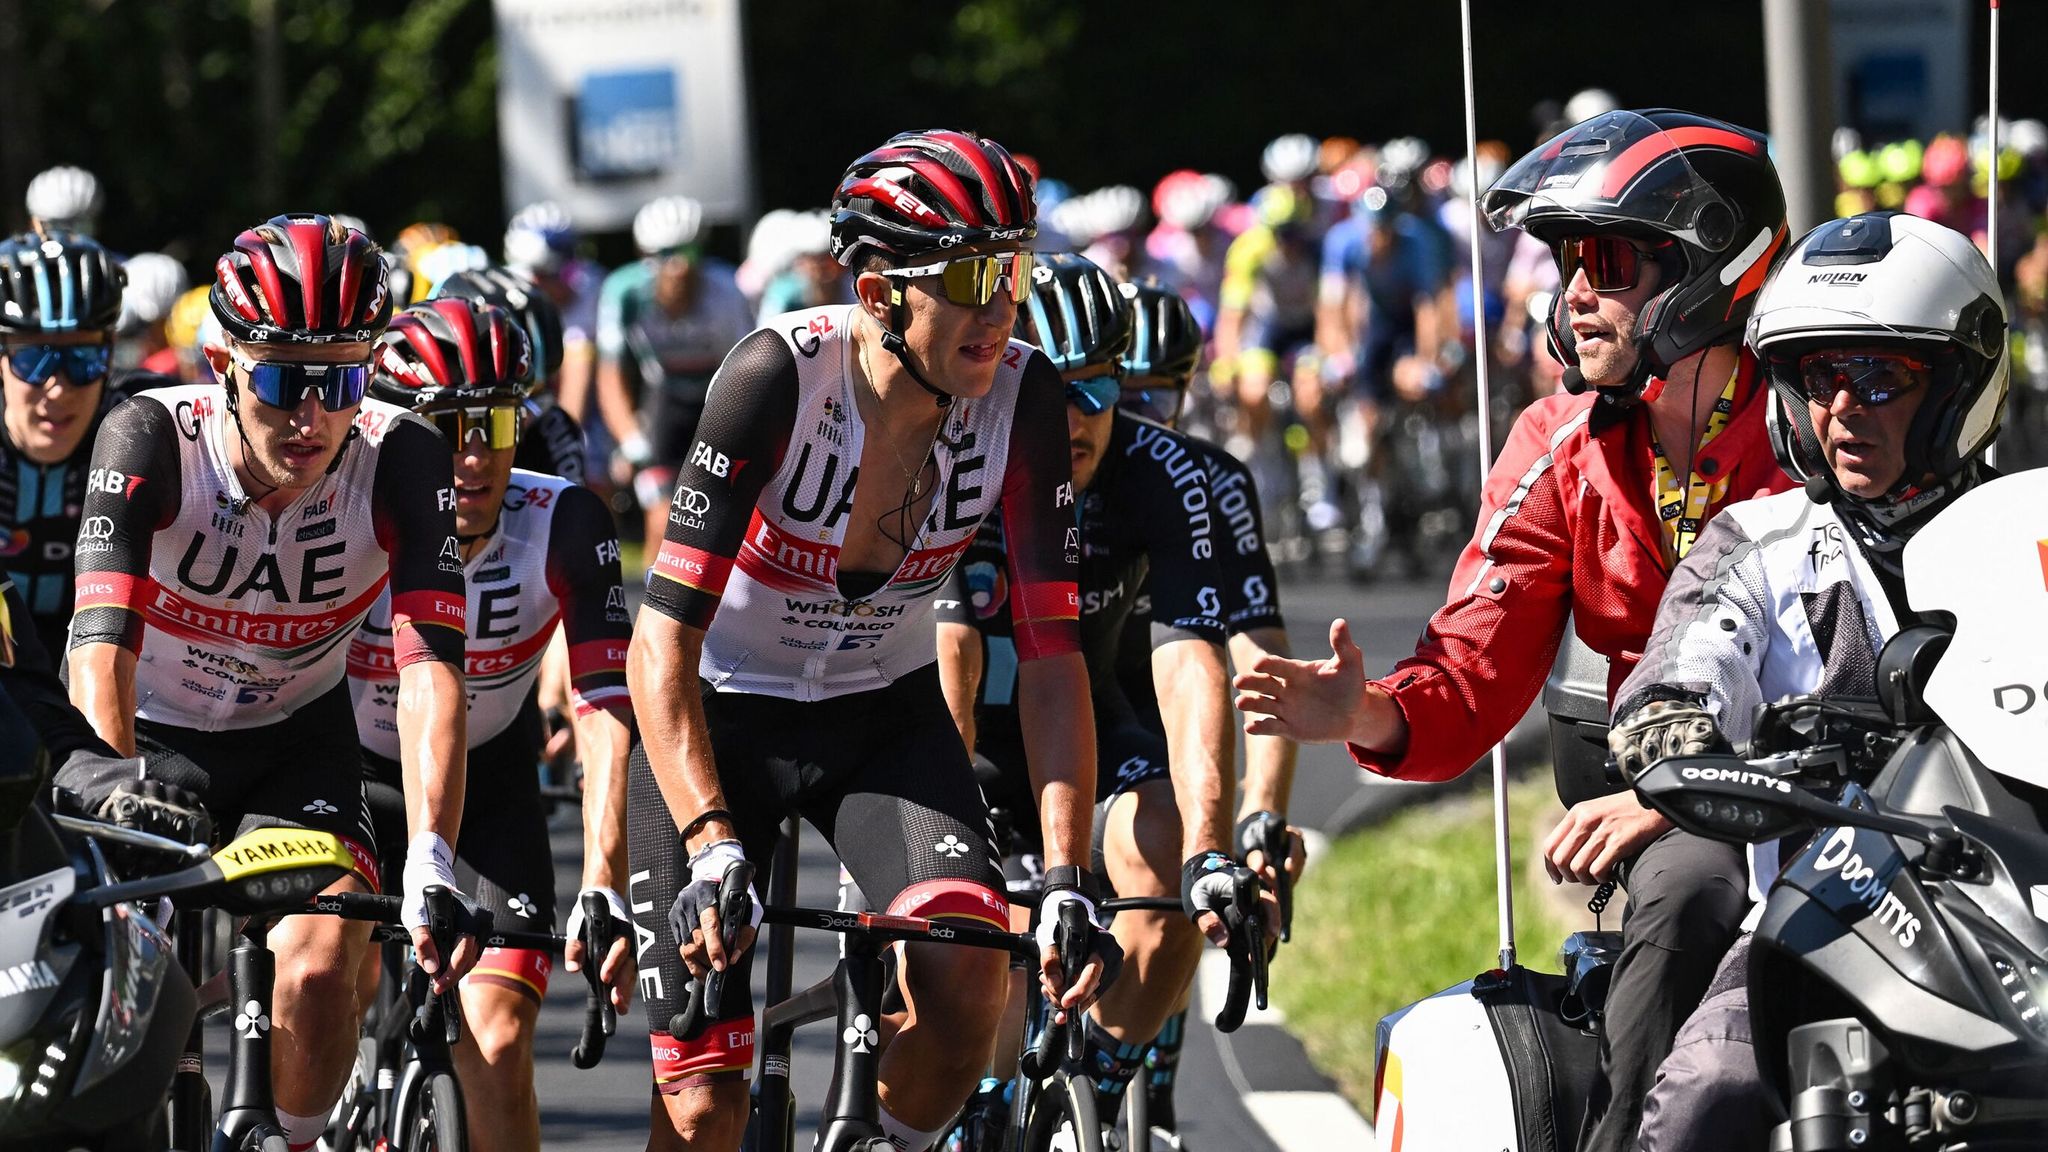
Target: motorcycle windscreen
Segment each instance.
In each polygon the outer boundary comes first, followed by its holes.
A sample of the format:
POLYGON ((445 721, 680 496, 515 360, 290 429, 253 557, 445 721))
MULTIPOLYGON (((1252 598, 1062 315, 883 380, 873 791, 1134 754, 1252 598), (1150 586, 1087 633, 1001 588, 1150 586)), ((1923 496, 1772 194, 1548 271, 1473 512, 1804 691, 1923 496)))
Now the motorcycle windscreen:
POLYGON ((1928 680, 1925 701, 1987 768, 2008 778, 2048 788, 2048 686, 2048 470, 2030 470, 1994 480, 1963 495, 1917 533, 1904 550, 1907 595, 1916 612, 1944 611, 1956 618, 1955 637, 1928 680))

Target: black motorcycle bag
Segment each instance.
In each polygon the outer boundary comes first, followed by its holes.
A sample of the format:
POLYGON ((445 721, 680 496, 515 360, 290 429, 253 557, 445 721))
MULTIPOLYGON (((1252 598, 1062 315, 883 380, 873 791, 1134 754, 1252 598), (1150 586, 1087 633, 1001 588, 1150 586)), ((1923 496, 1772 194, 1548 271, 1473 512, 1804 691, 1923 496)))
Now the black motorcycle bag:
POLYGON ((1573 1152, 1588 1101, 1599 1074, 1599 1036, 1569 1018, 1583 1019, 1583 1009, 1569 992, 1567 976, 1533 971, 1519 966, 1504 973, 1489 973, 1475 981, 1472 994, 1483 1004, 1509 1076, 1522 1152, 1573 1152))

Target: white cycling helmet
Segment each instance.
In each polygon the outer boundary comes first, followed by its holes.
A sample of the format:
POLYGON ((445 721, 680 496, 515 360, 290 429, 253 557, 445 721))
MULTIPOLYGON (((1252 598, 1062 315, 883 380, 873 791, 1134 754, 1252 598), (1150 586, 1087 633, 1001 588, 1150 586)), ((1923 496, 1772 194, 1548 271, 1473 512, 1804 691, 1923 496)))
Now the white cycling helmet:
POLYGON ((503 242, 503 256, 506 265, 513 269, 551 271, 558 267, 575 246, 575 232, 572 219, 566 209, 555 201, 545 200, 525 206, 509 219, 503 242))
POLYGON ((643 206, 635 216, 632 232, 636 245, 643 255, 656 255, 691 244, 697 239, 702 220, 702 206, 696 199, 675 195, 658 198, 643 206))
POLYGON ((831 254, 831 218, 828 212, 821 210, 796 213, 787 224, 786 242, 792 258, 800 256, 823 256, 831 254))
POLYGON ((1267 180, 1276 183, 1294 183, 1308 180, 1319 171, 1320 144, 1312 137, 1299 132, 1277 137, 1265 147, 1261 159, 1261 170, 1267 180))
POLYGON ((1563 119, 1569 124, 1577 124, 1619 109, 1621 105, 1612 93, 1602 88, 1592 87, 1580 91, 1572 96, 1566 103, 1563 110, 1563 119))
POLYGON ((1142 221, 1145 197, 1139 189, 1128 185, 1113 185, 1096 190, 1088 195, 1094 217, 1094 231, 1098 237, 1133 229, 1142 221))
POLYGON ((99 182, 91 172, 75 166, 58 166, 43 171, 31 180, 26 193, 26 206, 30 216, 50 226, 83 230, 99 212, 102 200, 99 182))
POLYGON ((188 276, 182 264, 168 255, 151 252, 129 256, 123 264, 126 278, 117 330, 126 333, 165 320, 179 298, 189 287, 188 276))
POLYGON ((1776 395, 1766 414, 1778 463, 1795 479, 1832 478, 1809 418, 1798 363, 1803 354, 1824 348, 1898 347, 1930 362, 1932 381, 1907 433, 1905 485, 1930 475, 1941 481, 1956 476, 1993 443, 2002 419, 2008 382, 2007 318, 1997 279, 1985 258, 1968 238, 1944 226, 1911 215, 1878 212, 1832 221, 1808 232, 1765 286, 1748 323, 1747 343, 1764 367, 1776 395))

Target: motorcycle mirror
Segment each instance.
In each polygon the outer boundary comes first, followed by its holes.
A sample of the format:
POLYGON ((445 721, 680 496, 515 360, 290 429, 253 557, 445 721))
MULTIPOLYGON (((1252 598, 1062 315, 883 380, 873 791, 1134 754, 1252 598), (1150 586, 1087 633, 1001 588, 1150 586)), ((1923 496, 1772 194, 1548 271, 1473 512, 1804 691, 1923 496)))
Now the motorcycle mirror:
POLYGON ((1900 632, 1887 641, 1879 655, 1876 680, 1878 695, 1887 715, 1897 724, 1916 725, 1938 722, 1938 718, 1925 701, 1925 689, 1934 669, 1953 637, 1952 630, 1929 625, 1916 625, 1900 632))
POLYGON ((1736 756, 1713 754, 1664 758, 1636 778, 1636 789, 1645 801, 1679 827, 1696 835, 1731 843, 1761 843, 1803 828, 1851 825, 1931 843, 1931 832, 1920 824, 1896 816, 1833 804, 1736 756))

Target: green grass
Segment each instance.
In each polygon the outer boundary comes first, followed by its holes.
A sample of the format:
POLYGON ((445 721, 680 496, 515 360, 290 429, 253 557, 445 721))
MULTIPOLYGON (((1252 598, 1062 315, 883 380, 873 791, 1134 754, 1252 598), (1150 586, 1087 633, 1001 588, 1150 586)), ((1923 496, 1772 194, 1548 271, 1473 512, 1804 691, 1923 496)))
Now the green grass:
MULTIPOLYGON (((1273 968, 1272 995, 1317 1066, 1333 1078, 1361 1113, 1371 1115, 1375 1026, 1383 1015, 1497 965, 1498 949, 1491 806, 1483 791, 1411 809, 1382 825, 1337 840, 1323 858, 1313 861, 1297 893, 1294 940, 1283 948, 1273 968)), ((1527 883, 1531 846, 1554 822, 1555 800, 1547 774, 1518 781, 1509 790, 1516 851, 1515 904, 1522 961, 1529 967, 1556 971, 1555 949, 1565 929, 1527 883)))

